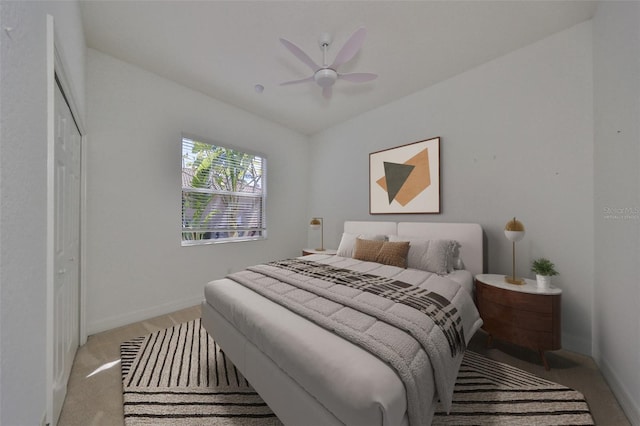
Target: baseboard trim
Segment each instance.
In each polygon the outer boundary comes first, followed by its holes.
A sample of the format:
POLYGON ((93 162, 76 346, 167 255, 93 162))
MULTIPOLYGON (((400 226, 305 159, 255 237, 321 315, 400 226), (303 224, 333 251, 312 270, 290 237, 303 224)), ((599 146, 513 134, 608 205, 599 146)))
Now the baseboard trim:
POLYGON ((191 298, 172 302, 136 311, 125 315, 121 315, 87 323, 87 334, 90 335, 109 330, 141 321, 147 320, 154 317, 168 314, 176 311, 194 306, 200 305, 203 299, 203 295, 191 298))
POLYGON ((616 373, 604 359, 600 358, 598 362, 600 370, 622 408, 631 425, 640 425, 640 402, 633 399, 632 395, 623 383, 619 379, 616 373))

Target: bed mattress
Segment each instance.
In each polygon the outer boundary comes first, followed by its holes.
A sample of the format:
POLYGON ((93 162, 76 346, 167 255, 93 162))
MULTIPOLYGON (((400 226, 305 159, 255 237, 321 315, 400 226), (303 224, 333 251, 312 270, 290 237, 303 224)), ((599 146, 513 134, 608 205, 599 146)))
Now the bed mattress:
MULTIPOLYGON (((208 283, 205 287, 205 300, 203 304, 203 321, 213 326, 214 318, 224 319, 240 335, 233 360, 243 372, 253 361, 256 350, 277 370, 293 381, 301 390, 312 398, 339 423, 354 425, 407 425, 407 406, 404 385, 394 370, 376 356, 329 331, 229 279, 222 279, 208 283)), ((427 288, 442 288, 451 282, 448 278, 422 271, 400 268, 335 256, 313 255, 306 259, 392 278, 427 288)), ((452 301, 460 311, 463 324, 464 335, 467 342, 482 324, 469 291, 461 291, 452 301)), ((458 270, 455 281, 470 281, 470 275, 458 270)), ((435 387, 431 386, 430 398, 435 401, 437 397, 435 387)), ((433 382, 433 374, 429 370, 429 377, 433 382)), ((254 384, 259 393, 259 387, 254 384)))

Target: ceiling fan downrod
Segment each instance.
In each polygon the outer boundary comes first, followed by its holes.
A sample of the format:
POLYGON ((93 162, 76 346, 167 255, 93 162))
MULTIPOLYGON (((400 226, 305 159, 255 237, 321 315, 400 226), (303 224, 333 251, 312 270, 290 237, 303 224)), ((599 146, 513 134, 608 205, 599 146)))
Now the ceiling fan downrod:
POLYGON ((320 86, 324 88, 334 85, 338 77, 338 73, 333 69, 329 67, 327 59, 327 52, 332 40, 330 34, 326 33, 322 33, 319 38, 319 44, 322 49, 323 53, 323 65, 320 69, 315 72, 314 77, 315 82, 320 86))

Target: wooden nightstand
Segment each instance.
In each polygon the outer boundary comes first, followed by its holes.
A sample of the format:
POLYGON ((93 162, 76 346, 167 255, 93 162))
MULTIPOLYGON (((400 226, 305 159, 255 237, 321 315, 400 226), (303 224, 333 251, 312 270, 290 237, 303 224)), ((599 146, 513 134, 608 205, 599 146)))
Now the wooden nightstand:
POLYGON ((475 291, 477 308, 484 323, 482 328, 489 334, 489 342, 494 338, 539 351, 545 369, 549 371, 549 366, 543 351, 561 349, 561 296, 562 290, 554 287, 546 289, 539 289, 534 280, 526 279, 524 285, 515 285, 504 282, 504 275, 485 274, 475 276, 475 291))
POLYGON ((336 255, 337 251, 338 250, 332 249, 326 249, 322 251, 316 249, 306 248, 302 250, 302 256, 305 256, 315 254, 317 254, 336 255))

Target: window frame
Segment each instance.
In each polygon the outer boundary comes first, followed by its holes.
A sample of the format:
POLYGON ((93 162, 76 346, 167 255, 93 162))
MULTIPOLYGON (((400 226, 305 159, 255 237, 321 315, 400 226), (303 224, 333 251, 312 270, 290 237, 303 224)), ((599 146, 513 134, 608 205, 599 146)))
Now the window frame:
MULTIPOLYGON (((215 141, 188 133, 182 133, 180 141, 181 153, 181 200, 184 200, 184 192, 194 193, 240 195, 243 197, 253 197, 261 199, 260 231, 259 235, 236 237, 211 238, 195 240, 184 240, 185 229, 183 225, 185 222, 184 205, 181 201, 181 216, 180 233, 181 247, 195 246, 263 240, 267 239, 267 217, 266 213, 267 199, 267 167, 268 161, 267 156, 263 153, 229 144, 222 144, 215 141), (262 166, 260 182, 261 188, 261 193, 254 194, 243 192, 237 192, 214 189, 208 190, 204 188, 184 187, 184 169, 183 165, 185 140, 193 143, 197 142, 220 148, 232 150, 242 154, 250 155, 261 159, 262 166)), ((203 232, 213 232, 211 231, 200 231, 203 232)), ((196 230, 192 232, 200 232, 196 230)))

